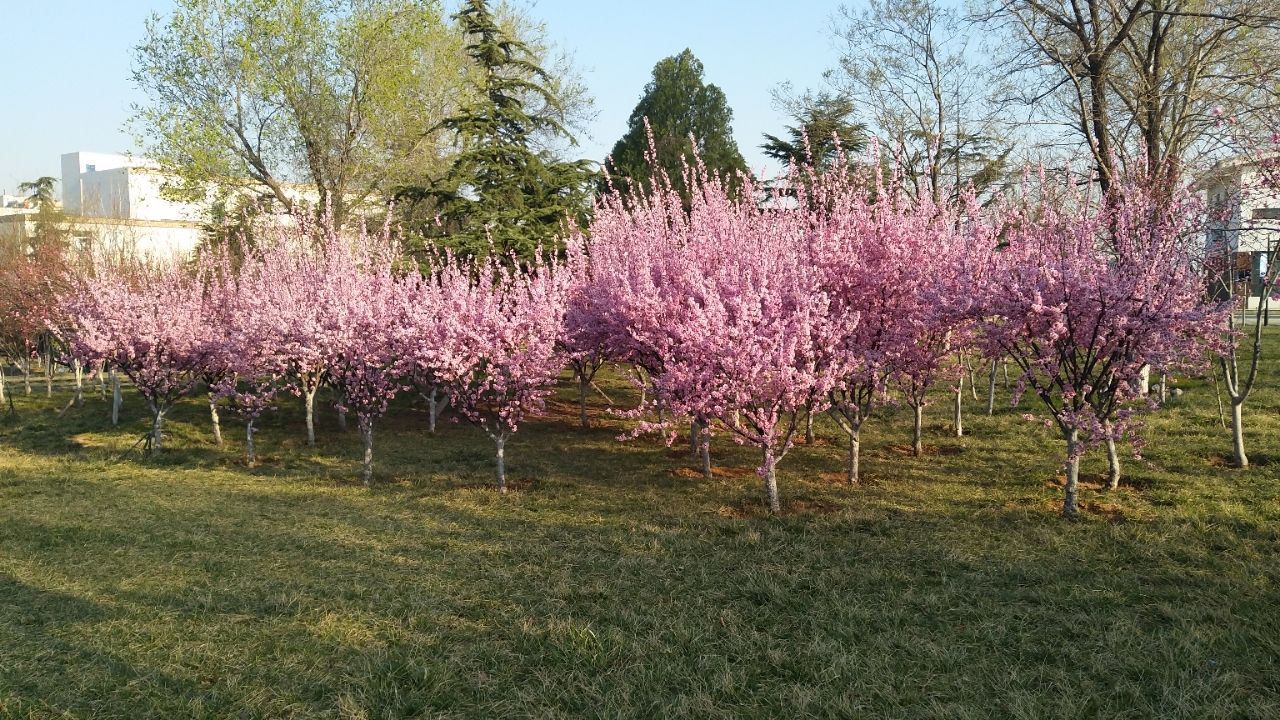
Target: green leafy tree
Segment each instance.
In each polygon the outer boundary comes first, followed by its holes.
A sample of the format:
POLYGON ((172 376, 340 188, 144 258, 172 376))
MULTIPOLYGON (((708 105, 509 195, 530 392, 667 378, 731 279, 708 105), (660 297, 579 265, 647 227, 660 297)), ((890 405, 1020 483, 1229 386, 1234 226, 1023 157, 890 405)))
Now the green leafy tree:
POLYGON ((663 59, 654 67, 652 80, 646 85, 643 96, 629 117, 627 133, 614 145, 607 168, 615 183, 624 186, 633 179, 647 180, 652 173, 649 160, 649 132, 646 128, 645 120, 652 132, 657 164, 684 194, 683 165, 685 157, 692 161, 695 150, 707 169, 732 183, 737 174, 747 172, 746 164, 732 136, 732 113, 722 89, 713 84, 704 84, 704 65, 686 48, 681 54, 663 59))
POLYGON ((786 127, 788 138, 784 139, 765 133, 766 142, 761 146, 766 155, 786 165, 793 163, 798 166, 811 163, 819 170, 824 170, 837 159, 838 154, 855 155, 866 149, 866 125, 854 120, 854 102, 845 95, 816 94, 806 93, 798 98, 788 100, 782 103, 790 109, 796 125, 786 127))
POLYGON ((594 173, 588 161, 563 161, 546 148, 549 139, 577 143, 563 123, 566 110, 557 79, 540 65, 536 50, 507 29, 484 0, 467 0, 455 16, 465 40, 465 51, 472 63, 470 101, 442 123, 453 134, 457 152, 444 176, 429 184, 403 186, 396 195, 409 206, 405 214, 414 219, 418 233, 433 244, 451 247, 466 254, 488 254, 491 241, 495 251, 529 257, 541 245, 550 245, 566 221, 583 222, 589 205, 589 182, 594 173))
POLYGON ((151 16, 143 40, 134 50, 134 79, 149 100, 136 108, 132 126, 146 154, 178 181, 165 188, 168 195, 201 202, 211 197, 266 196, 290 213, 297 205, 330 209, 337 224, 385 199, 387 189, 426 164, 442 162, 441 120, 453 110, 465 72, 458 38, 444 20, 438 0, 176 0, 168 17, 151 16))

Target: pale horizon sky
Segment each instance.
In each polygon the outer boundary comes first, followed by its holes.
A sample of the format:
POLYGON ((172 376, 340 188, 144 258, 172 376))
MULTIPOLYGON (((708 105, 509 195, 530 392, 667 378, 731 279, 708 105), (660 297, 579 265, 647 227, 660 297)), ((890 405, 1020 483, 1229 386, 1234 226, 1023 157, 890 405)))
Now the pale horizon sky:
MULTIPOLYGON (((582 156, 599 161, 625 131, 626 123, 656 62, 689 47, 705 66, 705 81, 722 87, 734 112, 733 130, 741 152, 754 169, 775 166, 759 152, 762 132, 779 134, 788 118, 772 108, 770 91, 785 80, 800 88, 822 86, 822 71, 835 65, 839 57, 831 38, 831 21, 841 0, 803 0, 785 5, 767 1, 657 0, 639 1, 541 0, 526 4, 532 17, 544 21, 551 38, 573 54, 596 101, 597 118, 590 128, 592 138, 582 138, 582 156)), ((45 175, 60 176, 59 155, 76 151, 120 153, 138 150, 124 128, 132 103, 146 101, 130 80, 130 49, 142 38, 144 21, 152 12, 167 13, 170 0, 0 0, 0 67, 6 68, 10 97, 0 105, 0 191, 13 194, 18 183, 45 175)))

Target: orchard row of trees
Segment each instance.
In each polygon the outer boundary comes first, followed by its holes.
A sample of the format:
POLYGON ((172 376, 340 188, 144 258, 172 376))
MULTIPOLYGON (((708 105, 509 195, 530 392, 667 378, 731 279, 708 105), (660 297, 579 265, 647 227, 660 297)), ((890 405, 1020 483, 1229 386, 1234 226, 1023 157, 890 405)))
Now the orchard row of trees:
POLYGON ((318 389, 332 387, 339 412, 354 414, 364 441, 364 480, 371 478, 374 427, 396 394, 413 390, 429 400, 432 423, 447 402, 496 443, 499 487, 504 487, 504 444, 528 414, 538 412, 563 368, 572 367, 583 398, 598 368, 616 362, 643 391, 633 434, 690 425, 709 469, 709 441, 714 431, 759 449, 768 505, 779 511, 776 468, 791 448, 804 418, 825 411, 849 436, 849 482, 857 482, 860 433, 879 406, 906 402, 916 414, 914 446, 919 454, 921 410, 937 393, 955 394, 956 433, 963 433, 959 397, 974 368, 1007 360, 1017 369, 1015 402, 1028 390, 1041 399, 1041 420, 1063 433, 1068 478, 1064 513, 1075 513, 1078 460, 1088 448, 1106 444, 1119 482, 1118 441, 1137 438, 1138 415, 1156 404, 1144 391, 1146 376, 1191 372, 1235 341, 1226 329, 1227 306, 1206 299, 1209 268, 1200 232, 1203 213, 1193 196, 1173 185, 1128 179, 1103 197, 1063 178, 1032 177, 985 209, 971 191, 952 201, 909 192, 903 173, 882 174, 879 158, 857 166, 838 158, 827 173, 801 169, 766 191, 744 176, 729 184, 695 160, 676 185, 659 169, 648 184, 601 195, 589 233, 571 231, 555 254, 460 256, 446 250, 407 259, 391 225, 352 237, 331 220, 277 223, 243 259, 208 251, 193 268, 176 263, 163 268, 101 263, 64 294, 57 328, 71 362, 112 367, 130 378, 152 411, 151 450, 159 451, 163 419, 175 402, 204 383, 215 428, 227 409, 244 418, 251 463, 254 421, 285 391, 305 397, 309 443, 318 389))

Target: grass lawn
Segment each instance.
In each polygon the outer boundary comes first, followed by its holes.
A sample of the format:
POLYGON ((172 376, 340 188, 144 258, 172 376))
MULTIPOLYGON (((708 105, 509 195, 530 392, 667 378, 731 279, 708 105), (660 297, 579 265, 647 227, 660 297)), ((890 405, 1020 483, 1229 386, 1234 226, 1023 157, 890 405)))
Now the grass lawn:
MULTIPOLYGON (((885 410, 867 426, 861 487, 842 485, 844 443, 833 424, 820 421, 815 446, 799 446, 779 465, 785 516, 764 513, 756 450, 713 439, 717 478, 702 480, 683 436, 670 448, 655 438, 618 442, 625 423, 607 416, 591 431, 576 427, 576 397, 566 381, 550 416, 526 423, 506 448, 516 492, 500 496, 492 487, 493 446, 478 429, 445 421, 436 437, 426 434, 426 411, 399 400, 375 433, 375 485, 358 484, 360 436, 338 430, 331 411, 320 416, 317 448, 306 448, 300 402, 264 419, 257 441, 264 465, 243 466, 243 424, 224 417, 225 447, 213 446, 203 402, 189 399, 166 422, 166 453, 157 460, 118 457, 147 429, 146 408, 129 392, 119 428, 97 396, 57 418, 68 394, 17 396, 16 413, 0 419, 0 718, 786 717, 965 718, 1280 718, 1280 391, 1275 360, 1269 360, 1246 412, 1253 469, 1226 468, 1231 438, 1219 425, 1212 384, 1184 380, 1185 394, 1150 419, 1145 460, 1126 459, 1124 488, 1112 493, 1087 483, 1080 522, 1059 519, 1058 434, 1021 418, 1038 400, 1010 409, 1003 389, 996 418, 969 400, 965 439, 949 437, 950 408, 944 394, 926 413, 926 457, 909 456, 910 412, 885 410)), ((619 403, 634 401, 623 380, 609 376, 603 389, 619 403)), ((1082 470, 1094 482, 1106 459, 1095 450, 1082 470)))

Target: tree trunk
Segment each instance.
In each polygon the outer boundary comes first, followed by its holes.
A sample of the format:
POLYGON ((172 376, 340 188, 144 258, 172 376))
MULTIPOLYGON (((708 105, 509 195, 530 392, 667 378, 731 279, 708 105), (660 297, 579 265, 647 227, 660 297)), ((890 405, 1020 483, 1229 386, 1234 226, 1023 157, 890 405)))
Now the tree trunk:
POLYGON ((955 436, 959 438, 963 437, 963 424, 962 411, 963 389, 963 379, 962 377, 960 383, 957 387, 954 399, 954 422, 955 436))
POLYGON ((805 441, 807 445, 812 445, 814 442, 813 429, 813 418, 811 410, 812 405, 807 405, 805 409, 805 441))
POLYGON ((699 454, 701 445, 700 440, 701 433, 698 420, 696 419, 690 419, 690 446, 691 454, 696 456, 699 454))
POLYGON ((1080 460, 1078 453, 1078 430, 1072 429, 1064 432, 1064 438, 1067 444, 1067 455, 1068 459, 1065 466, 1066 478, 1063 517, 1072 518, 1077 514, 1078 500, 1078 475, 1080 460))
POLYGON ((112 406, 111 419, 113 427, 119 424, 119 414, 122 404, 122 396, 120 382, 118 372, 113 368, 110 373, 112 384, 112 406))
POLYGON ((776 476, 776 460, 772 458, 767 447, 764 451, 764 463, 766 467, 765 485, 766 497, 770 512, 775 515, 780 514, 780 504, 776 476))
POLYGON ((922 440, 922 415, 923 405, 913 405, 914 417, 913 440, 913 455, 917 457, 921 456, 923 451, 922 440))
POLYGON ((222 438, 220 430, 220 420, 217 408, 215 394, 211 391, 208 396, 208 401, 212 424, 213 433, 215 444, 222 445, 222 438))
POLYGON ((105 365, 105 361, 100 360, 97 365, 96 374, 98 382, 100 395, 100 399, 105 402, 106 398, 105 365))
POLYGON ((1151 369, 1149 365, 1144 365, 1140 370, 1139 375, 1138 392, 1143 398, 1150 394, 1150 375, 1151 369))
POLYGON ((167 410, 158 409, 156 405, 152 402, 151 409, 153 413, 152 444, 151 455, 155 456, 159 455, 162 445, 162 424, 163 418, 167 410))
POLYGON ((1242 409, 1243 399, 1237 402, 1235 398, 1232 398, 1231 409, 1231 414, 1233 441, 1233 450, 1237 467, 1244 468, 1248 468, 1248 459, 1245 451, 1243 435, 1242 409))
POLYGON ((590 428, 590 423, 587 412, 587 397, 588 381, 585 375, 579 374, 579 383, 580 417, 582 428, 590 428))
MULTIPOLYGON (((347 432, 346 410, 339 409, 337 413, 338 425, 343 432, 347 432)), ((344 398, 339 397, 339 402, 344 401, 344 398)))
POLYGON ((499 492, 506 494, 507 490, 505 479, 505 444, 506 438, 505 434, 497 434, 492 436, 496 446, 496 475, 499 492))
POLYGON ((307 436, 307 444, 310 448, 315 446, 314 402, 316 393, 318 389, 318 385, 309 389, 304 387, 305 417, 307 436))
POLYGON ((73 362, 74 373, 76 385, 75 403, 78 407, 83 405, 83 378, 84 380, 83 365, 79 359, 75 359, 73 362))
POLYGON ((46 397, 51 399, 52 395, 53 367, 52 358, 52 350, 47 351, 43 360, 44 369, 44 373, 46 381, 46 397))
POLYGON ((438 387, 433 385, 430 393, 427 397, 429 413, 429 433, 435 434, 437 420, 446 404, 438 399, 438 387))
POLYGON ((1106 444, 1109 466, 1109 474, 1108 485, 1109 489, 1114 490, 1118 489, 1121 473, 1121 468, 1120 459, 1118 454, 1116 440, 1112 437, 1108 436, 1106 440, 1106 444))
POLYGON ((1007 356, 1002 358, 1001 362, 1003 373, 1003 384, 1006 391, 1010 389, 1010 384, 1008 368, 1009 361, 1007 356))
POLYGON ((857 484, 860 480, 860 431, 855 431, 849 434, 849 459, 848 480, 849 484, 857 484))
POLYGON ((27 356, 21 365, 23 373, 25 390, 25 395, 30 396, 32 391, 31 386, 31 360, 30 356, 27 356))
POLYGON ((1159 399, 1162 406, 1167 402, 1168 397, 1167 380, 1167 374, 1162 373, 1160 377, 1159 386, 1159 399))
POLYGON ((359 428, 362 436, 364 449, 362 475, 363 484, 367 487, 371 485, 373 456, 373 424, 372 420, 361 419, 359 422, 359 428))
POLYGON ((709 451, 710 434, 709 429, 709 423, 700 423, 700 440, 699 444, 701 453, 702 467, 704 478, 709 479, 712 477, 711 462, 709 451))
POLYGON ((988 417, 994 416, 995 396, 997 379, 998 365, 998 359, 993 359, 992 362, 989 381, 986 413, 988 417))
POLYGON ((253 439, 254 429, 254 419, 251 418, 247 421, 246 428, 247 467, 251 468, 255 467, 256 459, 253 439))
POLYGON ((7 398, 7 392, 5 372, 7 368, 0 364, 0 402, 4 402, 7 398))

